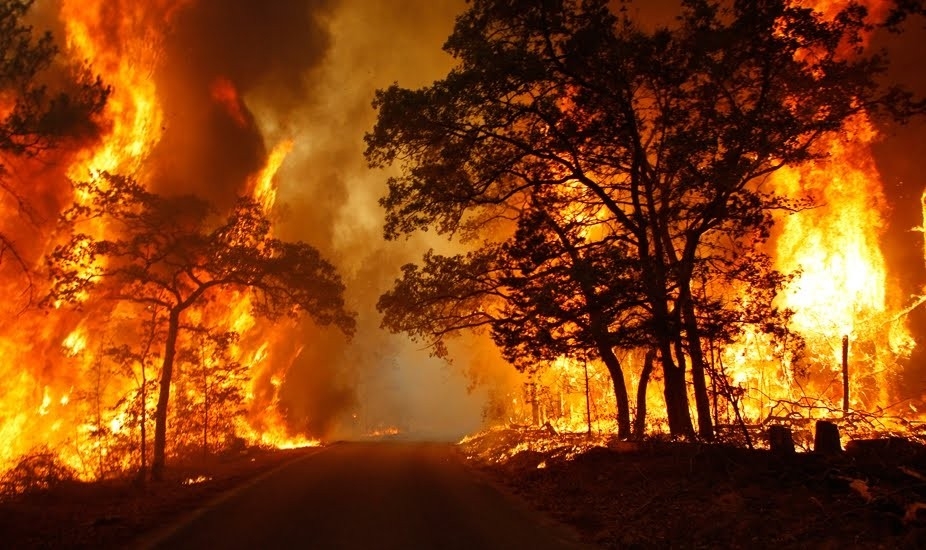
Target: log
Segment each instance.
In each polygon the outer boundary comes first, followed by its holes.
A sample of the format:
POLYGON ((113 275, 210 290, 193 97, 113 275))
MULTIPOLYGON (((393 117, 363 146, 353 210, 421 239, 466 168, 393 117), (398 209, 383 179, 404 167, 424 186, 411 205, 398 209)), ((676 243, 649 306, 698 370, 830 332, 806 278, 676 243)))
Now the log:
POLYGON ((816 422, 814 442, 814 452, 825 454, 836 454, 842 452, 839 431, 838 427, 835 423, 823 420, 819 420, 816 422))
POLYGON ((771 452, 780 455, 789 455, 795 453, 795 445, 793 440, 791 428, 787 426, 778 425, 774 425, 769 427, 767 434, 771 452))

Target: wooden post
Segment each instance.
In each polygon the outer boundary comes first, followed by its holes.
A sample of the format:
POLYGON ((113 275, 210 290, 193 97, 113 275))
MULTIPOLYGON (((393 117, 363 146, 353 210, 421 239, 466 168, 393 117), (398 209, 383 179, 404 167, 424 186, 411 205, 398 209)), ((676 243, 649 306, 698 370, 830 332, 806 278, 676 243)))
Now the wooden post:
POLYGON ((849 412, 849 399, 850 395, 848 362, 849 339, 848 335, 844 335, 842 339, 842 366, 843 388, 843 411, 844 415, 849 412))
POLYGON ((814 444, 814 452, 828 454, 836 454, 842 452, 838 426, 834 423, 828 421, 820 420, 816 422, 814 444))
POLYGON ((778 455, 790 455, 795 453, 795 448, 791 428, 787 426, 777 425, 769 426, 768 432, 769 446, 772 453, 778 455))

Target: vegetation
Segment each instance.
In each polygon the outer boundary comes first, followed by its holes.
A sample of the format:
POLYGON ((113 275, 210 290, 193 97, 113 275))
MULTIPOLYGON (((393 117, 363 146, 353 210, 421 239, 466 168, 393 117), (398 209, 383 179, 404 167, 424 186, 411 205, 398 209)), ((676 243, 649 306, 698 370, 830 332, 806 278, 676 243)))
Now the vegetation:
MULTIPOLYGON (((614 379, 619 436, 630 436, 628 395, 615 349, 653 349, 663 384, 670 433, 682 437, 694 436, 687 381, 692 383, 698 435, 711 440, 714 431, 707 379, 716 376, 706 358, 710 347, 730 341, 747 328, 784 340, 790 312, 777 310, 772 301, 788 275, 776 272, 760 247, 770 236, 773 211, 803 208, 809 203, 777 195, 763 183, 776 170, 821 159, 826 153, 814 146, 825 137, 840 132, 859 114, 903 120, 924 108, 905 90, 878 85, 887 65, 884 55, 864 51, 862 36, 874 25, 864 7, 851 3, 833 19, 785 0, 719 2, 685 0, 675 25, 651 30, 605 0, 557 0, 530 4, 500 0, 473 0, 444 47, 458 62, 446 77, 420 90, 405 89, 397 84, 377 93, 378 122, 366 138, 370 166, 400 168, 381 203, 386 211, 386 238, 432 229, 472 246, 472 252, 450 257, 427 253, 420 266, 407 265, 395 287, 379 301, 386 327, 429 341, 440 353, 443 338, 463 329, 487 328, 509 358, 584 357, 604 361, 614 379), (745 295, 728 291, 734 286, 751 290, 745 295)), ((897 22, 908 13, 898 5, 897 22)))
MULTIPOLYGON (((272 236, 270 223, 259 203, 244 197, 226 218, 212 211, 208 203, 193 196, 162 197, 147 191, 131 178, 104 174, 98 180, 77 184, 77 196, 82 198, 64 213, 63 220, 69 227, 70 237, 48 256, 48 269, 54 285, 46 303, 57 306, 63 303, 81 304, 91 298, 136 304, 156 313, 165 329, 155 422, 155 433, 152 478, 159 479, 164 469, 168 405, 181 332, 188 329, 183 314, 195 306, 204 306, 220 291, 249 290, 254 313, 269 318, 307 313, 319 323, 336 325, 346 333, 352 333, 354 320, 344 307, 342 282, 334 267, 309 244, 285 242, 272 236), (103 220, 115 233, 101 238, 80 228, 103 220)), ((213 342, 225 346, 231 336, 219 336, 213 342)), ((207 387, 205 397, 216 389, 207 387)))
MULTIPOLYGON (((56 146, 65 140, 95 135, 97 129, 92 117, 103 109, 110 90, 99 79, 91 76, 87 68, 81 68, 66 78, 51 78, 50 72, 59 51, 49 31, 37 37, 32 27, 24 23, 24 18, 35 0, 0 0, 0 191, 16 205, 19 214, 31 222, 35 222, 35 212, 28 197, 8 180, 8 162, 14 157, 31 157, 56 146)), ((25 272, 29 268, 9 235, 0 230, 0 261, 5 253, 10 255, 25 272)))

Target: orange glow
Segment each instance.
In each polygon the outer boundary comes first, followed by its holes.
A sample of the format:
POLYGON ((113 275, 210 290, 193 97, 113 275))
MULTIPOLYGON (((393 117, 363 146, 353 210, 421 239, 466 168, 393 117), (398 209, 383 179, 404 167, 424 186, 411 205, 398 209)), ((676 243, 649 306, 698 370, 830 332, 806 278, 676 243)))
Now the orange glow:
MULTIPOLYGON (((152 413, 158 392, 148 388, 141 403, 141 379, 151 385, 159 376, 164 335, 156 335, 143 365, 138 357, 118 358, 108 353, 122 345, 139 353, 147 336, 140 321, 152 315, 133 304, 94 303, 87 294, 80 311, 63 307, 47 311, 33 309, 21 314, 18 304, 4 304, 0 323, 0 473, 15 463, 17 459, 45 445, 57 453, 60 460, 86 480, 138 467, 139 409, 145 405, 149 455, 153 433, 152 413)), ((62 55, 80 65, 85 60, 113 91, 97 122, 103 130, 99 140, 68 151, 59 181, 85 181, 102 172, 131 176, 144 185, 154 187, 151 157, 171 123, 165 112, 160 89, 164 44, 174 19, 192 0, 61 0, 59 17, 63 26, 62 55)), ((214 349, 199 336, 185 335, 180 347, 187 355, 181 368, 201 375, 175 379, 170 415, 181 401, 205 423, 214 421, 223 403, 210 403, 210 417, 205 417, 204 384, 218 384, 224 367, 242 364, 241 378, 230 381, 241 386, 247 416, 237 418, 231 430, 249 444, 290 448, 316 445, 320 442, 291 433, 278 409, 278 393, 295 353, 279 355, 274 348, 287 329, 256 320, 249 292, 226 292, 202 307, 189 311, 185 321, 240 335, 222 359, 207 354, 214 349)), ((264 168, 239 184, 270 212, 276 203, 276 174, 293 144, 286 140, 270 151, 264 168)), ((247 126, 247 107, 230 81, 219 77, 208 91, 239 125, 247 126)), ((38 228, 42 233, 27 259, 41 267, 43 253, 53 249, 57 239, 54 223, 38 228)), ((121 229, 92 220, 81 222, 80 231, 95 239, 116 236, 121 229)), ((171 443, 178 449, 200 445, 219 446, 230 442, 224 440, 201 442, 193 432, 171 443)), ((64 188, 51 190, 66 207, 72 200, 83 204, 90 198, 64 188)), ((0 281, 7 296, 21 295, 21 279, 0 281)), ((107 266, 97 263, 86 268, 89 277, 107 266)), ((7 98, 0 98, 0 116, 9 109, 7 98)), ((6 204, 0 204, 2 214, 12 216, 6 204)), ((23 177, 22 186, 37 185, 23 177)))
POLYGON ((225 77, 218 77, 212 84, 210 89, 212 98, 225 109, 228 114, 235 122, 240 127, 246 127, 248 123, 243 107, 243 104, 233 83, 225 77))
POLYGON ((284 140, 275 146, 269 155, 265 166, 253 179, 251 183, 252 187, 252 195, 263 207, 265 212, 270 212, 275 204, 276 199, 277 190, 274 184, 274 178, 282 165, 287 155, 291 152, 293 145, 292 140, 284 140))

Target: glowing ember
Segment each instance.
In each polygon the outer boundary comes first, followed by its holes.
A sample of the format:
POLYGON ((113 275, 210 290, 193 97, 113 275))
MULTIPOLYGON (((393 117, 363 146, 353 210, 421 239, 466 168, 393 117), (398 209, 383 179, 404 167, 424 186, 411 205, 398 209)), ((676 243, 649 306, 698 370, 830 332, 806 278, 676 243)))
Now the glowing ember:
POLYGON ((207 482, 212 480, 212 478, 204 475, 199 475, 199 476, 187 478, 182 481, 181 484, 186 486, 199 484, 207 482))

